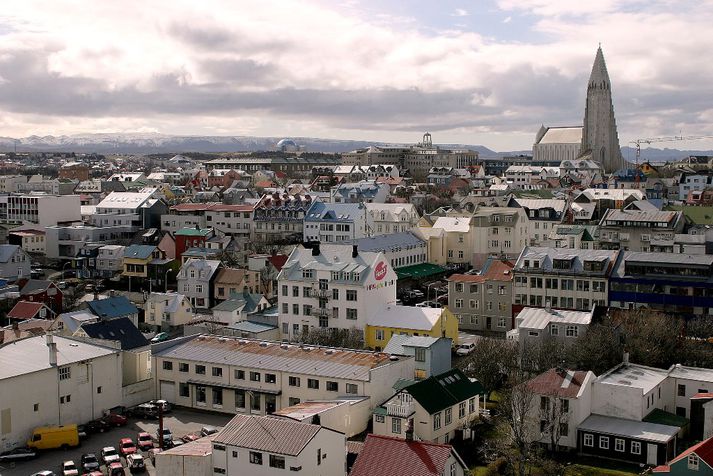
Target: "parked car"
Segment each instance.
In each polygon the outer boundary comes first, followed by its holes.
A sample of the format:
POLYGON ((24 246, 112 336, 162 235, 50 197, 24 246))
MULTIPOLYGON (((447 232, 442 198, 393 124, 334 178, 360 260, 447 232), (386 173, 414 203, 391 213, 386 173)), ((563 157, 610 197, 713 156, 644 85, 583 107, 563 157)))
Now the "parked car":
POLYGON ((100 464, 95 454, 91 453, 81 455, 80 465, 83 472, 88 473, 94 471, 98 471, 100 468, 100 464))
POLYGON ((191 433, 184 435, 181 438, 181 440, 185 443, 189 443, 189 442, 197 440, 199 437, 198 435, 191 433))
POLYGON ((102 433, 110 429, 111 427, 110 423, 103 419, 96 419, 98 420, 93 420, 89 422, 85 425, 86 431, 90 433, 102 433))
POLYGON ((428 308, 442 308, 442 306, 440 303, 433 301, 424 301, 415 305, 417 306, 415 307, 428 308))
POLYGON ((48 470, 42 470, 44 471, 37 472, 32 474, 31 476, 57 476, 55 472, 48 470))
POLYGON ((156 437, 157 441, 161 441, 162 438, 164 442, 164 446, 165 448, 167 442, 171 443, 173 439, 173 437, 172 433, 170 429, 164 427, 163 430, 163 434, 159 433, 159 431, 157 428, 156 437))
POLYGON ((126 473, 123 467, 120 462, 114 462, 107 466, 107 476, 126 476, 126 473))
POLYGON ((80 440, 85 440, 88 436, 88 431, 86 425, 77 425, 78 436, 80 440))
POLYGON ((121 405, 110 408, 107 413, 110 414, 115 414, 124 416, 128 416, 128 408, 124 406, 121 405))
POLYGON ((165 341, 169 339, 169 334, 165 332, 160 332, 154 336, 151 340, 151 343, 157 343, 165 341))
POLYGON ((475 348, 475 343, 470 343, 460 344, 456 350, 456 354, 460 356, 465 356, 470 354, 475 348))
POLYGON ((135 407, 131 410, 131 414, 135 415, 140 418, 158 418, 158 407, 151 403, 144 403, 135 407))
POLYGON ((161 408, 163 413, 168 413, 170 412, 172 408, 170 403, 165 400, 157 400, 148 402, 154 405, 158 408, 160 407, 161 408))
POLYGON ((135 453, 136 454, 131 454, 126 457, 127 465, 128 468, 131 473, 145 472, 146 468, 143 456, 135 453))
POLYGON ((145 451, 149 450, 154 447, 153 440, 151 436, 148 432, 140 432, 137 437, 137 445, 140 450, 145 451))
POLYGON ((57 287, 60 289, 65 289, 68 287, 68 283, 65 281, 61 281, 57 283, 57 287))
POLYGON ((114 447, 104 447, 101 451, 100 456, 104 466, 105 464, 108 468, 111 463, 120 461, 120 455, 114 447))
POLYGON ((69 460, 63 462, 60 466, 61 476, 79 476, 79 471, 77 467, 73 461, 69 460))
POLYGON ((203 437, 207 436, 218 432, 218 429, 212 426, 207 425, 202 427, 200 433, 202 438, 203 437))
POLYGON ((119 451, 121 455, 125 457, 129 455, 137 452, 137 448, 135 444, 131 438, 122 438, 119 443, 119 451))
POLYGON ((27 447, 20 447, 12 450, 6 451, 0 454, 0 462, 6 462, 23 461, 32 459, 37 456, 37 451, 31 448, 27 447))
POLYGON ((118 427, 126 425, 128 421, 127 417, 116 413, 110 413, 101 419, 109 424, 109 425, 118 427))

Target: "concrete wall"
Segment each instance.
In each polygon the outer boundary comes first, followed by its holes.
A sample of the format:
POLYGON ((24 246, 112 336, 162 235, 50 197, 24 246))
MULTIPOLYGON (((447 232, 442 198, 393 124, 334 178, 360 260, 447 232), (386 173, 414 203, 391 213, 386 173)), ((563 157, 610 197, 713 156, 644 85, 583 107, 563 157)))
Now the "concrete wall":
POLYGON ((166 453, 157 453, 155 460, 156 476, 213 476, 213 457, 211 453, 203 455, 181 455, 166 453))

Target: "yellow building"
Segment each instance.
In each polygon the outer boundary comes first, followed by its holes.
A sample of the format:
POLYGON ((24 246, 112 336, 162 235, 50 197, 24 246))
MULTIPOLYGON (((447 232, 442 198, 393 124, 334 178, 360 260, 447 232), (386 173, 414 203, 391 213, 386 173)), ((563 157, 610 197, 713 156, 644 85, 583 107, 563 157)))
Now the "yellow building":
POLYGON ((165 254, 158 248, 152 245, 132 245, 125 248, 123 259, 123 276, 137 278, 148 278, 148 273, 149 263, 155 259, 165 258, 165 254))
POLYGON ((416 336, 447 337, 451 339, 454 345, 458 345, 458 320, 447 308, 433 308, 389 305, 382 310, 372 314, 369 318, 365 331, 365 343, 366 347, 379 350, 383 349, 394 334, 402 334, 416 336))

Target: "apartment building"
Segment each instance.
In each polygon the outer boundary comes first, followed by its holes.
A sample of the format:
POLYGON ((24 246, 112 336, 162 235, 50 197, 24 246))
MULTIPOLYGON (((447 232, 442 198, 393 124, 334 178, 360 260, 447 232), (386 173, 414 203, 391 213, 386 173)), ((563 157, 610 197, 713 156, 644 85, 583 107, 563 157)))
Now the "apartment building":
POLYGON ((276 192, 264 195, 254 207, 253 215, 254 239, 266 243, 272 243, 288 241, 292 242, 301 241, 303 234, 303 226, 306 212, 312 205, 313 198, 309 195, 298 195, 280 194, 276 192))
POLYGON ((368 252, 381 252, 394 269, 398 268, 426 263, 428 258, 426 241, 419 237, 415 232, 408 231, 406 232, 394 233, 359 239, 356 241, 357 249, 368 252))
POLYGON ((590 310, 596 305, 607 306, 609 301, 608 284, 610 275, 619 255, 619 251, 605 250, 577 250, 536 247, 525 247, 517 260, 514 270, 514 304, 532 307, 549 307, 557 309, 590 310))
POLYGON ((368 235, 375 236, 384 234, 401 233, 411 231, 417 224, 420 218, 414 204, 365 203, 366 211, 368 235))
POLYGON ((315 201, 305 214, 304 221, 303 242, 340 243, 353 244, 354 240, 363 238, 369 234, 367 223, 367 209, 363 203, 324 203, 320 201, 315 201))
POLYGON ((157 196, 158 188, 146 188, 136 192, 112 192, 103 199, 96 207, 95 213, 91 216, 91 223, 98 227, 116 227, 123 233, 131 234, 141 229, 156 228, 160 226, 160 216, 166 213, 166 205, 157 196))
POLYGON ((4 194, 19 193, 21 184, 23 184, 27 182, 28 177, 23 175, 2 175, 0 178, 0 193, 4 194))
POLYGON ((679 249, 675 244, 676 234, 682 233, 685 223, 685 218, 682 211, 646 211, 609 209, 604 215, 599 224, 599 235, 598 239, 600 248, 605 249, 619 249, 628 251, 661 252, 674 253, 674 248, 679 249))
POLYGON ((220 260, 210 260, 194 258, 189 258, 181 267, 177 275, 177 290, 189 299, 193 307, 199 309, 208 309, 214 306, 214 283, 218 270, 223 266, 220 260))
POLYGON ((60 223, 81 221, 80 204, 80 197, 75 195, 54 196, 50 195, 39 194, 35 195, 12 195, 0 197, 0 219, 38 225, 44 227, 56 225, 60 223))
MULTIPOLYGON (((503 337, 514 327, 513 318, 513 262, 489 257, 479 274, 453 274, 448 279, 448 308, 457 316, 459 329, 472 331, 479 334, 503 337)), ((520 311, 521 307, 517 307, 514 312, 520 311)))
MULTIPOLYGON (((155 374, 160 397, 181 406, 233 414, 238 413, 261 415, 269 414, 304 401, 331 400, 341 397, 370 397, 370 410, 391 396, 392 386, 401 378, 413 378, 414 363, 412 358, 375 352, 289 344, 211 335, 201 335, 177 339, 156 348, 153 353, 155 374)), ((370 415, 364 414, 364 426, 370 415)))
POLYGON ((352 183, 342 183, 337 185, 331 189, 331 201, 335 203, 384 203, 388 197, 390 192, 390 187, 386 184, 368 180, 352 183))
POLYGON ((30 229, 16 230, 10 231, 8 235, 8 243, 13 244, 20 245, 23 249, 29 253, 45 254, 46 250, 45 237, 45 232, 41 230, 30 229))
POLYGON ((169 209, 169 213, 161 216, 161 229, 173 233, 184 228, 202 228, 212 227, 223 234, 235 236, 242 236, 249 237, 252 231, 253 205, 247 204, 225 204, 217 202, 208 202, 204 203, 183 203, 174 205, 169 209))
POLYGON ((311 249, 299 246, 293 250, 278 277, 278 291, 279 319, 283 339, 299 340, 302 333, 313 327, 345 329, 355 328, 363 331, 368 323, 368 316, 384 308, 387 303, 396 303, 396 274, 382 253, 362 252, 356 247, 345 245, 316 245, 311 249))
POLYGON ((473 233, 472 241, 474 254, 483 257, 496 255, 511 258, 516 257, 529 241, 530 226, 528 216, 523 208, 483 207, 478 207, 474 212, 472 221, 473 233))
POLYGON ((549 308, 537 308, 525 307, 517 316, 514 329, 507 334, 508 339, 518 341, 521 350, 531 346, 537 346, 549 341, 555 341, 566 346, 573 345, 577 339, 585 334, 592 322, 593 316, 593 310, 586 311, 556 310, 549 308))
POLYGON ((125 246, 121 245, 104 245, 99 248, 96 264, 96 268, 99 276, 106 278, 112 277, 123 270, 123 259, 125 246))
POLYGON ((528 219, 527 221, 529 225, 527 244, 531 246, 543 246, 548 239, 550 234, 556 226, 562 222, 567 203, 566 200, 556 199, 532 199, 512 198, 508 204, 509 207, 518 208, 523 208, 528 219))

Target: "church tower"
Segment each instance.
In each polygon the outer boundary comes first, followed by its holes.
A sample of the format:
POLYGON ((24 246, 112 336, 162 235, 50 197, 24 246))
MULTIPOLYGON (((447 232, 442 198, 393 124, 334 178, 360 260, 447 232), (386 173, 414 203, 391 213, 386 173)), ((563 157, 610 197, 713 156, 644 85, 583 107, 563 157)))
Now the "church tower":
POLYGON ((601 164, 606 173, 610 173, 622 168, 624 164, 620 148, 618 134, 614 114, 611 91, 611 85, 601 47, 598 48, 589 80, 587 94, 582 136, 581 155, 590 157, 601 164))

